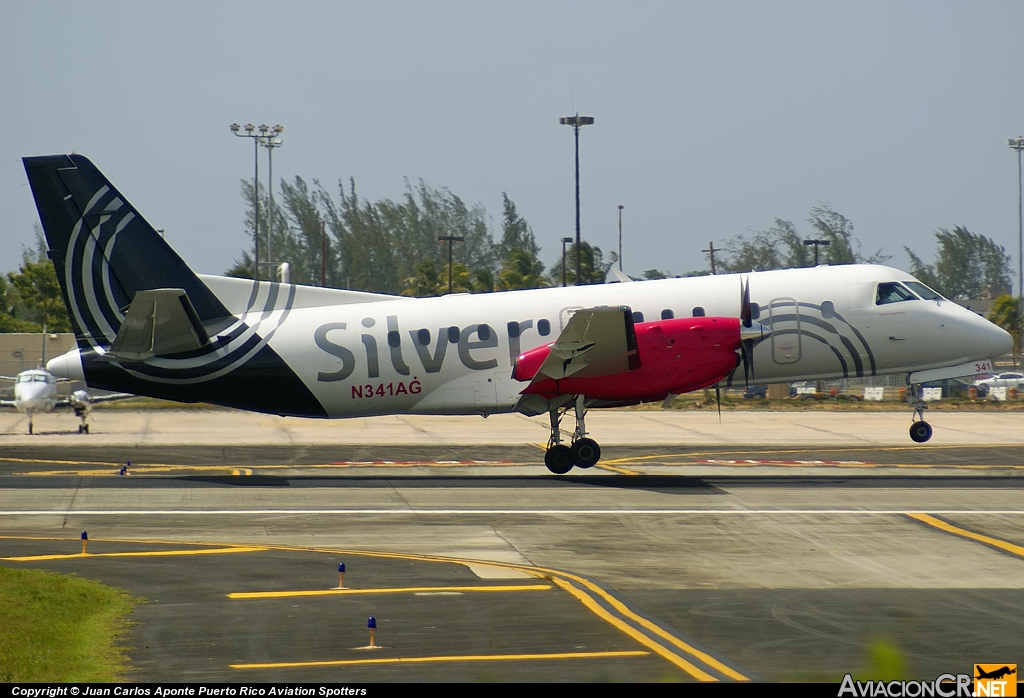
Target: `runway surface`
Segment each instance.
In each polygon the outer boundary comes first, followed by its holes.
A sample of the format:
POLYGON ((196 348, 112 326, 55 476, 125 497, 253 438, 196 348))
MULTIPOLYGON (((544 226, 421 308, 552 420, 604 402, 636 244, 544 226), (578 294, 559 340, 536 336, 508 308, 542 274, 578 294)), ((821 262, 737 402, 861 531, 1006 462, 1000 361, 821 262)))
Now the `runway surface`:
POLYGON ((600 467, 560 477, 547 474, 530 433, 477 446, 463 424, 428 423, 423 443, 293 443, 251 432, 255 445, 219 437, 237 418, 234 413, 207 413, 205 430, 188 414, 185 427, 171 414, 160 428, 184 435, 177 445, 110 430, 105 441, 54 434, 34 442, 5 436, 0 467, 0 564, 78 573, 121 586, 149 600, 135 612, 131 654, 135 680, 260 681, 838 680, 848 671, 868 678, 879 647, 894 651, 914 679, 970 670, 974 662, 1017 662, 1024 605, 1024 512, 1020 425, 1003 422, 989 434, 984 424, 944 413, 948 439, 923 447, 889 438, 885 432, 857 433, 863 422, 833 415, 830 430, 858 434, 845 441, 802 443, 807 426, 747 416, 751 431, 774 434, 772 443, 672 442, 681 427, 667 419, 657 447, 630 444, 632 429, 651 428, 649 419, 619 412, 600 467), (376 649, 368 649, 367 617, 377 618, 376 649), (337 590, 339 562, 346 563, 345 590, 337 590), (88 555, 81 555, 79 535, 88 530, 88 555), (129 475, 116 474, 130 457, 129 475))

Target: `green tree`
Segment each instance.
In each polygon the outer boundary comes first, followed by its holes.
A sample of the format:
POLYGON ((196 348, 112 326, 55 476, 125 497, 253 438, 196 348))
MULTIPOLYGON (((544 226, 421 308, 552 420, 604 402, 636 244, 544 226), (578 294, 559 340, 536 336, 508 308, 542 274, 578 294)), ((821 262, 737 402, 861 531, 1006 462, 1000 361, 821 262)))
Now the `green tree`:
POLYGON ((1024 317, 1020 312, 1020 300, 1007 293, 996 298, 986 318, 1010 333, 1014 340, 1013 354, 1020 354, 1022 343, 1022 328, 1024 328, 1024 317))
POLYGON ((888 260, 891 256, 882 254, 881 248, 868 258, 860 253, 860 242, 853 237, 853 222, 833 209, 828 202, 821 202, 811 209, 809 220, 819 239, 829 240, 830 245, 819 249, 819 262, 832 265, 858 263, 878 264, 888 260))
POLYGON ((534 259, 538 256, 540 249, 536 242, 533 232, 526 220, 519 215, 515 205, 505 192, 502 192, 503 204, 503 222, 502 237, 498 247, 498 255, 501 260, 508 260, 515 250, 526 250, 534 259))
POLYGON ((770 230, 751 233, 738 236, 729 241, 726 245, 727 255, 723 257, 717 266, 727 272, 740 272, 759 271, 782 268, 783 262, 779 247, 779 240, 770 230))
POLYGON ((656 269, 648 269, 643 274, 643 278, 647 280, 658 280, 663 279, 670 278, 669 273, 656 269))
POLYGON ((414 275, 403 280, 403 288, 400 295, 415 297, 427 297, 439 295, 439 290, 441 283, 435 262, 431 259, 422 261, 416 268, 414 275))
POLYGON ((540 288, 549 286, 550 282, 543 275, 544 265, 530 249, 519 248, 512 250, 508 256, 504 258, 501 271, 499 272, 496 286, 498 290, 510 290, 540 288))
POLYGON ((940 227, 935 234, 937 245, 935 264, 926 264, 909 248, 903 247, 910 258, 910 270, 913 275, 948 298, 981 298, 988 286, 988 293, 996 295, 1010 291, 1010 258, 1003 247, 990 238, 971 232, 964 226, 956 226, 951 230, 940 227))
POLYGON ((47 256, 47 245, 41 229, 35 225, 36 244, 34 248, 23 250, 23 260, 18 272, 9 272, 3 290, 3 314, 7 317, 0 320, 0 329, 7 331, 41 331, 44 325, 50 332, 71 332, 71 325, 53 263, 47 256))
MULTIPOLYGON (((603 284, 610 269, 617 260, 616 255, 612 253, 609 260, 605 262, 603 252, 599 247, 591 245, 585 241, 581 241, 580 246, 581 285, 603 284)), ((568 285, 575 285, 576 279, 576 255, 575 244, 566 249, 566 273, 565 277, 568 285)), ((561 257, 551 268, 549 275, 552 285, 561 285, 563 268, 561 257)))

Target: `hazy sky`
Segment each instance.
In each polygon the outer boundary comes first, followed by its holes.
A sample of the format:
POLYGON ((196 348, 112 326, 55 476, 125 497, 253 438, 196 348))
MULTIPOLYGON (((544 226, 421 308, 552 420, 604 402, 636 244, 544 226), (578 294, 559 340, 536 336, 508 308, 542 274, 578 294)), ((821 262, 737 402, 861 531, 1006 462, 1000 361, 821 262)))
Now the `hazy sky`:
POLYGON ((353 177, 364 198, 402 197, 405 177, 449 188, 470 204, 482 203, 500 227, 501 191, 506 191, 532 226, 548 266, 560 255, 559 238, 574 232, 572 131, 557 119, 576 110, 597 120, 581 132, 583 237, 607 251, 617 246, 617 205, 624 205, 625 269, 634 275, 653 267, 679 273, 708 266, 702 248, 786 218, 809 236, 808 209, 823 200, 851 219, 866 254, 883 247, 894 266, 907 267, 903 244, 932 260, 935 228, 960 224, 993 238, 1017 258, 1017 162, 1005 139, 1024 132, 1024 4, 1017 2, 685 2, 627 3, 575 2, 93 2, 5 2, 0 27, 0 96, 5 134, 0 146, 0 270, 16 269, 37 217, 20 157, 74 151, 87 155, 198 272, 222 273, 246 244, 239 181, 252 176, 252 142, 231 136, 229 123, 283 124, 284 145, 275 154, 275 177, 319 179, 336 193, 338 180, 353 177))

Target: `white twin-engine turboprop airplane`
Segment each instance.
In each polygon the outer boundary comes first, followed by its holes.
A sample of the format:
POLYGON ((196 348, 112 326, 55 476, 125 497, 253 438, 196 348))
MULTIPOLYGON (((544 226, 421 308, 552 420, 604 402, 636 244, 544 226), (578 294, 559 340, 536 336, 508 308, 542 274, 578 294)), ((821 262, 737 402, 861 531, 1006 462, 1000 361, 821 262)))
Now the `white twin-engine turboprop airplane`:
POLYGON ((55 375, 85 380, 90 386, 182 401, 199 401, 282 415, 328 418, 403 413, 436 414, 549 413, 552 429, 545 464, 556 474, 596 464, 600 446, 587 436, 584 417, 589 408, 639 403, 734 381, 778 382, 904 373, 913 389, 911 438, 921 443, 931 436, 915 387, 922 382, 989 371, 992 358, 1010 350, 1011 338, 1005 331, 942 297, 902 271, 883 266, 851 265, 693 278, 418 299, 195 274, 87 158, 75 154, 24 158, 25 167, 78 340, 78 348, 46 364, 55 375), (577 426, 569 444, 562 443, 558 422, 573 410, 577 426))

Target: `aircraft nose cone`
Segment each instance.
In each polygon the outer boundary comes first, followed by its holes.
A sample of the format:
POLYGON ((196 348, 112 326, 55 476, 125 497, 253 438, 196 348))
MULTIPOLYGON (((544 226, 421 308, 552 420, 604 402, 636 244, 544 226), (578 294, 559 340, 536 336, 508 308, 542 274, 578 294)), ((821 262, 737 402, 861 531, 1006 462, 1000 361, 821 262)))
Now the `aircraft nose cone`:
POLYGON ((993 358, 1009 353, 1013 347, 1013 340, 1012 335, 1004 329, 989 322, 989 328, 987 328, 987 337, 990 350, 990 356, 993 358))

